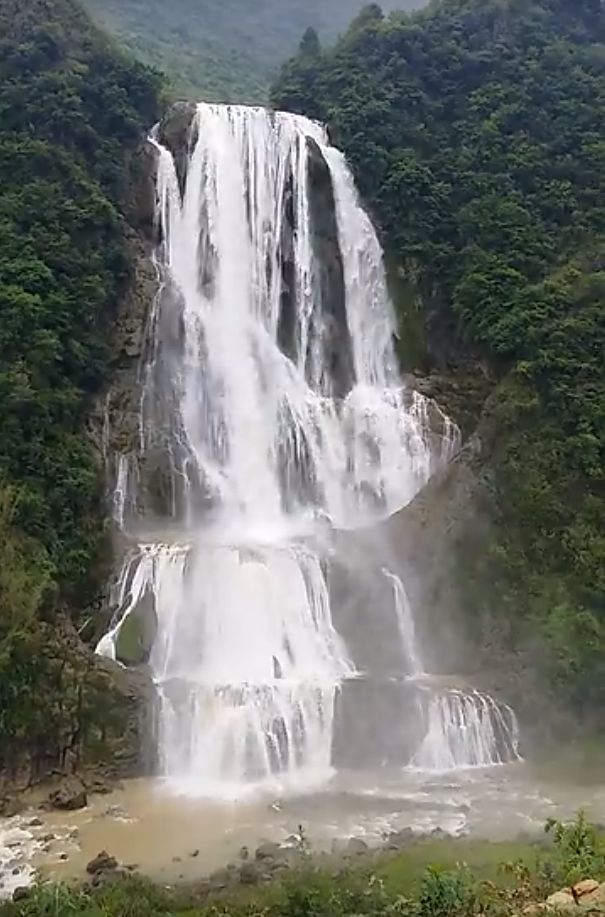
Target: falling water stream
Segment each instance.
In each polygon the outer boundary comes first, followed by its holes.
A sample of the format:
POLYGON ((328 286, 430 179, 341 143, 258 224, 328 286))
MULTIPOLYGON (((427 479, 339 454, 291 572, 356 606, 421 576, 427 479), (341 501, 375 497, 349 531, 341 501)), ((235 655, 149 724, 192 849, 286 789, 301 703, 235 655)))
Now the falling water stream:
MULTIPOLYGON (((162 773, 180 788, 213 796, 235 796, 266 785, 298 790, 323 785, 331 774, 336 696, 344 683, 358 676, 354 650, 335 629, 326 572, 326 543, 331 529, 354 529, 384 517, 408 503, 458 446, 458 431, 436 405, 401 382, 394 350, 395 325, 377 236, 357 197, 350 171, 319 125, 303 117, 255 108, 200 104, 194 120, 183 191, 172 153, 153 137, 158 158, 157 219, 162 242, 156 255, 160 287, 151 318, 151 345, 143 373, 138 450, 117 457, 114 502, 117 523, 131 542, 114 595, 119 614, 98 650, 113 657, 123 622, 145 607, 156 629, 150 661, 160 699, 159 747, 162 773)), ((419 688, 419 706, 427 736, 409 764, 436 769, 494 763, 516 757, 514 714, 477 692, 432 691, 419 688)), ((393 586, 393 611, 401 628, 401 671, 412 678, 424 675, 412 615, 400 577, 384 570, 393 586)))

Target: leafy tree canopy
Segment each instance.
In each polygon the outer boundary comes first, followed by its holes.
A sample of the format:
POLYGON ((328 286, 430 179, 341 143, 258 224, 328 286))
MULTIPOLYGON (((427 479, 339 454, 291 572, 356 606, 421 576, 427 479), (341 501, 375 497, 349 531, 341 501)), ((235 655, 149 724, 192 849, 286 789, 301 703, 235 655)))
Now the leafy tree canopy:
POLYGON ((0 431, 0 537, 3 565, 0 581, 0 635, 30 615, 46 596, 77 594, 87 580, 102 537, 99 470, 83 428, 89 402, 105 378, 108 359, 108 339, 117 296, 128 274, 120 200, 126 153, 158 115, 159 76, 117 52, 72 0, 5 0, 0 7, 0 431))

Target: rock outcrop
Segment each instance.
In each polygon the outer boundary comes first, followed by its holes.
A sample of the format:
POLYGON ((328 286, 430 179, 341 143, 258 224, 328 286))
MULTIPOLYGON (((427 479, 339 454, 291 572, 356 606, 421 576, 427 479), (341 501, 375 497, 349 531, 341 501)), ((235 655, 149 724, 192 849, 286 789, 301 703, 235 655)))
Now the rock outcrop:
POLYGON ((157 632, 158 622, 154 597, 152 591, 147 591, 123 621, 116 636, 116 659, 127 666, 135 666, 147 664, 157 632))
POLYGON ((585 879, 567 888, 562 889, 552 894, 543 902, 527 906, 522 913, 527 917, 538 917, 538 915, 551 913, 564 914, 570 913, 581 914, 589 913, 594 914, 605 914, 605 883, 602 884, 593 879, 585 879))
POLYGON ((25 730, 28 740, 0 749, 0 812, 14 811, 15 799, 18 794, 52 775, 78 775, 79 779, 60 783, 49 802, 52 806, 68 809, 86 805, 86 791, 123 777, 136 776, 150 771, 153 766, 150 744, 155 724, 155 693, 151 679, 143 670, 127 670, 115 663, 97 656, 83 643, 69 620, 59 617, 50 624, 41 625, 36 645, 28 648, 29 653, 36 650, 35 669, 30 676, 37 703, 25 730))
POLYGON ((317 318, 317 324, 321 330, 322 364, 330 369, 330 376, 334 381, 335 390, 333 394, 337 397, 345 397, 355 381, 353 364, 352 347, 347 320, 343 264, 340 249, 333 184, 330 170, 317 143, 311 138, 307 138, 308 156, 309 201, 312 232, 312 241, 319 267, 318 288, 321 313, 317 318))
POLYGON ((159 133, 159 140, 173 155, 180 187, 182 193, 185 184, 189 154, 192 146, 195 142, 196 138, 192 131, 192 126, 196 109, 195 103, 183 101, 174 103, 170 108, 160 124, 159 133))

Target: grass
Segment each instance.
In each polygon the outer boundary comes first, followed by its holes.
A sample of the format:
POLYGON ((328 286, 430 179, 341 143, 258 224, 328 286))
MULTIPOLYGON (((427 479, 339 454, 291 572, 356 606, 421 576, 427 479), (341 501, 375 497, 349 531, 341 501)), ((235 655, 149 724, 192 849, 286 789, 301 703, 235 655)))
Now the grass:
POLYGON ((243 888, 207 900, 200 890, 190 887, 167 889, 135 876, 122 878, 99 889, 71 888, 61 885, 39 886, 22 902, 0 906, 0 917, 396 917, 501 917, 520 913, 530 903, 543 900, 552 891, 586 877, 605 879, 605 837, 580 814, 570 823, 548 822, 544 840, 497 843, 467 840, 429 840, 411 844, 405 851, 393 854, 382 852, 338 863, 338 869, 316 867, 311 856, 308 868, 291 871, 283 881, 252 889, 243 888))

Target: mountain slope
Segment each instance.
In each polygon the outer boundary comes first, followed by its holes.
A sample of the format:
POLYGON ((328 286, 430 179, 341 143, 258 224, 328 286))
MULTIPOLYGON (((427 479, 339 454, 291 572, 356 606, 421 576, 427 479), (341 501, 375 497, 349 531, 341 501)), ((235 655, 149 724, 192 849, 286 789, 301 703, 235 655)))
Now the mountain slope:
MULTIPOLYGON (((121 43, 142 59, 165 71, 171 78, 175 89, 179 94, 211 100, 242 102, 265 102, 269 83, 278 66, 294 52, 307 26, 315 27, 322 40, 332 40, 361 9, 364 0, 218 0, 114 0, 84 0, 84 4, 95 19, 118 37, 121 43)), ((407 9, 422 6, 426 0, 387 0, 386 7, 400 6, 407 9)))
POLYGON ((118 51, 72 0, 2 0, 0 7, 0 731, 0 785, 5 768, 21 768, 29 751, 35 758, 30 767, 60 764, 62 741, 81 733, 82 715, 90 715, 84 681, 89 667, 86 656, 58 637, 62 610, 84 607, 96 591, 95 567, 102 556, 104 536, 101 468, 85 428, 91 406, 107 376, 117 301, 128 284, 131 266, 122 194, 127 161, 148 127, 159 115, 159 76, 118 51))

